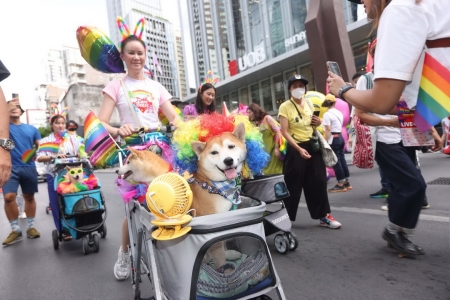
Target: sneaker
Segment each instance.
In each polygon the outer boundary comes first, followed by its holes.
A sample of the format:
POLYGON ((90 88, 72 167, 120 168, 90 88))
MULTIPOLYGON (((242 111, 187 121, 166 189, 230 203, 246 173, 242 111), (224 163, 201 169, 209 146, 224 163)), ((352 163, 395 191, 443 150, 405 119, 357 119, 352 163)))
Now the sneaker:
POLYGON ((381 207, 381 210, 386 211, 388 211, 388 205, 385 205, 381 207))
POLYGON ((378 192, 370 194, 370 198, 387 198, 389 193, 390 192, 384 189, 379 190, 378 192))
POLYGON ((22 212, 19 212, 19 216, 17 216, 21 219, 26 219, 26 214, 23 210, 22 212))
POLYGON ((327 191, 331 193, 342 192, 346 192, 347 190, 345 186, 340 186, 336 184, 333 188, 332 188, 327 191))
POLYGON ((344 183, 344 187, 348 190, 346 191, 352 190, 352 186, 350 185, 349 181, 347 181, 344 183))
POLYGON ((389 232, 389 231, 386 227, 382 234, 382 238, 387 241, 388 245, 400 252, 405 254, 416 255, 425 255, 424 250, 420 247, 414 244, 410 241, 405 233, 401 231, 397 231, 394 233, 389 232))
POLYGON ((27 237, 31 239, 39 238, 40 237, 40 233, 34 228, 29 228, 27 231, 27 237))
POLYGON ((118 259, 115 264, 114 269, 114 273, 115 277, 119 280, 124 280, 128 278, 130 274, 131 268, 131 264, 130 257, 129 253, 124 253, 122 249, 122 247, 120 247, 118 254, 118 259))
POLYGON ((325 217, 320 219, 320 226, 328 227, 329 228, 334 229, 338 229, 341 227, 341 223, 337 222, 331 215, 332 214, 329 214, 325 217))
POLYGON ((421 209, 422 207, 422 209, 426 209, 430 208, 430 204, 429 206, 427 199, 427 197, 426 195, 423 201, 421 209))
POLYGON ((11 245, 15 243, 20 240, 21 240, 22 236, 22 232, 20 231, 12 231, 7 238, 3 241, 2 245, 5 246, 11 245))

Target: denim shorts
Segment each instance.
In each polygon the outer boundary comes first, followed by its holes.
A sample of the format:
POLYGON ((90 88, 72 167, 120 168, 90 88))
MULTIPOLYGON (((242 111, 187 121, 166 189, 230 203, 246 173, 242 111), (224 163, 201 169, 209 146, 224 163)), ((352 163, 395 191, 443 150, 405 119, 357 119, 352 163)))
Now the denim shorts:
POLYGON ((27 194, 33 194, 38 192, 38 176, 37 171, 35 166, 13 166, 11 172, 10 178, 2 188, 4 195, 10 193, 17 193, 19 185, 20 185, 22 189, 22 193, 27 194))

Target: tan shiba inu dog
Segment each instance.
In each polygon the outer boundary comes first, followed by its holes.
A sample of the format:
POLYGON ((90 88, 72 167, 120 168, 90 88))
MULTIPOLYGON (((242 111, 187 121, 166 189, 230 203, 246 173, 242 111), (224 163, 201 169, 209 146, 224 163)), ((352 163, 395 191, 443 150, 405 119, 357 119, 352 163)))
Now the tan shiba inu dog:
MULTIPOLYGON (((215 194, 209 193, 207 189, 203 188, 200 183, 205 183, 212 187, 214 182, 222 182, 235 179, 240 173, 247 154, 247 150, 245 144, 245 129, 244 124, 240 123, 232 133, 227 132, 211 138, 206 142, 192 142, 193 149, 198 158, 198 169, 192 176, 198 183, 190 183, 190 187, 193 193, 193 200, 191 208, 195 209, 195 216, 201 216, 229 211, 232 205, 231 201, 219 194, 215 194)), ((212 259, 217 270, 226 265, 226 259, 229 255, 225 251, 225 246, 223 241, 212 246, 205 257, 204 263, 212 259)), ((227 272, 225 269, 221 272, 227 272)))
POLYGON ((129 148, 130 154, 127 159, 126 163, 116 171, 117 174, 122 176, 123 179, 130 181, 147 183, 148 184, 158 176, 167 173, 172 170, 170 164, 156 154, 150 151, 146 150, 136 150, 132 148, 129 148))
POLYGON ((70 183, 74 184, 78 182, 79 183, 83 183, 84 181, 84 173, 83 166, 81 163, 80 166, 74 167, 66 166, 67 171, 66 178, 68 178, 70 182, 70 183))

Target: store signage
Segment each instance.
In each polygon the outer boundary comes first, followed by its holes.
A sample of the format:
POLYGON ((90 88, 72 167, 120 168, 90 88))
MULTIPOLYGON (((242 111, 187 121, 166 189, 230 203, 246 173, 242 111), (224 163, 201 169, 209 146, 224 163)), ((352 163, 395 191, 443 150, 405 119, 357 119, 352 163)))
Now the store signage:
POLYGON ((285 46, 288 47, 291 45, 293 45, 298 42, 304 40, 306 40, 306 31, 303 31, 289 38, 285 39, 285 46))
POLYGON ((261 62, 265 61, 266 57, 266 55, 264 49, 259 49, 255 52, 251 52, 238 59, 239 71, 241 72, 245 70, 261 63, 261 62))

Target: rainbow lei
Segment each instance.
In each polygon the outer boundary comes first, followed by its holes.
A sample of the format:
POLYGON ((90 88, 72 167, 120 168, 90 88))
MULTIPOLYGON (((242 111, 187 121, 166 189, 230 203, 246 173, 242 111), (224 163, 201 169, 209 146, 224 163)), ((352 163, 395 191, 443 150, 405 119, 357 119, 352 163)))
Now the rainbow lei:
POLYGON ((243 123, 245 127, 245 142, 247 150, 246 162, 251 171, 255 174, 260 174, 271 158, 265 151, 265 147, 262 141, 262 135, 259 130, 259 128, 254 126, 249 120, 247 116, 240 115, 230 116, 225 116, 214 113, 212 114, 204 114, 195 119, 185 122, 180 123, 174 133, 173 140, 173 146, 175 153, 174 164, 173 162, 174 169, 182 173, 186 171, 192 174, 197 170, 197 164, 198 158, 194 152, 191 145, 192 141, 199 141, 206 142, 209 138, 220 135, 225 132, 233 132, 235 128, 239 123, 243 123))

